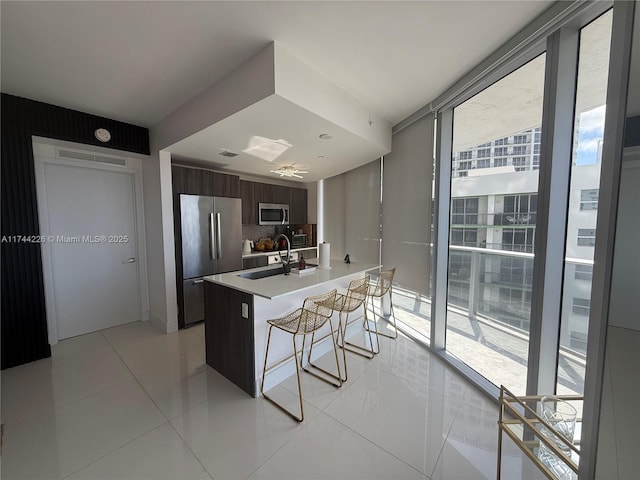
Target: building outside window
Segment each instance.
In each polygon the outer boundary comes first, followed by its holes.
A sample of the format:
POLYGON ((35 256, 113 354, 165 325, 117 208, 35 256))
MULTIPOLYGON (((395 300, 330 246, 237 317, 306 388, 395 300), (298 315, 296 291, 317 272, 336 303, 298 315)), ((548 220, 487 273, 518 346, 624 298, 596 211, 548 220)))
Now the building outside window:
MULTIPOLYGON (((469 198, 460 198, 453 200, 451 210, 451 225, 477 225, 478 221, 479 199, 471 197, 469 198)), ((450 240, 452 244, 463 246, 476 246, 478 241, 478 232, 477 228, 461 227, 463 228, 451 228, 450 240)))
POLYGON ((519 134, 521 135, 514 135, 514 139, 513 143, 516 145, 521 144, 525 144, 529 143, 529 136, 527 135, 523 135, 519 134))
POLYGON ((512 164, 515 168, 516 171, 524 171, 528 165, 528 158, 526 157, 513 157, 512 160, 512 164))
POLYGON ((503 156, 507 156, 508 154, 508 148, 506 147, 496 147, 498 148, 494 148, 494 156, 498 156, 496 157, 503 156))
POLYGON ((491 149, 489 148, 479 148, 477 151, 477 157, 479 158, 490 157, 491 155, 491 149))
POLYGON ((577 280, 583 280, 592 281, 593 273, 593 266, 589 265, 583 265, 577 264, 575 265, 574 278, 577 280))
POLYGON ((582 189, 581 192, 580 206, 580 210, 597 210, 598 204, 598 199, 599 189, 582 189))
POLYGON ((490 168, 491 164, 491 160, 488 158, 484 159, 478 159, 477 162, 477 168, 490 168))
POLYGON ((590 312, 590 299, 586 298, 579 298, 573 297, 572 313, 577 315, 586 316, 588 317, 590 312))
POLYGON ((504 196, 504 213, 507 214, 507 219, 510 223, 525 224, 531 225, 536 223, 537 203, 537 194, 522 194, 518 195, 508 195, 504 196))
POLYGON ((578 229, 577 242, 577 246, 588 246, 592 247, 595 246, 595 241, 596 229, 578 229))
POLYGON ((532 253, 533 251, 535 232, 535 228, 504 228, 502 234, 502 249, 512 251, 532 253))
POLYGON ((514 146, 513 149, 513 155, 527 155, 528 152, 527 151, 528 147, 526 146, 514 146))

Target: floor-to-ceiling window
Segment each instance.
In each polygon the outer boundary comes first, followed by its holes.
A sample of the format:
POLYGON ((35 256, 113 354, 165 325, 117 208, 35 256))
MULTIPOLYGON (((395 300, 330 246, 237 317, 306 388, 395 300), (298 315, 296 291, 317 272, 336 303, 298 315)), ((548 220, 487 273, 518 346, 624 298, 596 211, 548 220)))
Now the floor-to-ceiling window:
POLYGON ((538 184, 538 162, 534 160, 540 140, 538 132, 542 122, 542 113, 546 55, 542 54, 518 68, 471 98, 454 108, 449 241, 448 296, 446 350, 496 385, 504 384, 520 394, 525 392, 533 262, 538 184))
POLYGON ((612 19, 613 12, 609 11, 581 29, 580 34, 578 71, 576 93, 575 122, 568 210, 561 329, 557 384, 557 391, 566 394, 583 394, 586 359, 587 336, 590 307, 594 251, 597 232, 596 227, 602 152, 612 19))

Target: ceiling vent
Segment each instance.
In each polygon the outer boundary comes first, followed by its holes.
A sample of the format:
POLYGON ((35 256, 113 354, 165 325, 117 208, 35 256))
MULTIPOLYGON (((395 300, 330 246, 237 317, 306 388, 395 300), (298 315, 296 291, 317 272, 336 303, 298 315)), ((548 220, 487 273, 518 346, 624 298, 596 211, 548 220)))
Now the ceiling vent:
POLYGON ((219 155, 226 157, 235 157, 239 155, 240 154, 227 150, 223 150, 219 152, 219 155))

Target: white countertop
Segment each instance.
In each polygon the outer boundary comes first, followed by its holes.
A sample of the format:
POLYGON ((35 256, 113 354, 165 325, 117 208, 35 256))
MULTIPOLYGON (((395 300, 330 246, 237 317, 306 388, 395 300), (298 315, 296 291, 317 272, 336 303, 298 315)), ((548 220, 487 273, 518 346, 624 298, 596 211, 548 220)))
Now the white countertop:
MULTIPOLYGON (((255 280, 241 277, 238 274, 282 267, 276 265, 220 274, 205 276, 204 280, 268 299, 273 299, 314 287, 350 275, 360 273, 364 276, 365 272, 381 267, 380 265, 371 263, 353 263, 347 264, 340 260, 331 260, 331 268, 326 270, 318 268, 313 272, 300 275, 293 273, 286 275, 282 274, 255 280)), ((311 259, 307 262, 318 264, 317 259, 311 259)))
MULTIPOLYGON (((252 253, 243 253, 242 256, 243 259, 246 258, 262 256, 274 254, 277 254, 281 251, 277 250, 263 251, 252 250, 252 253)), ((303 247, 291 249, 292 254, 294 252, 303 251, 311 249, 317 249, 317 246, 311 246, 309 247, 303 247)), ((286 252, 286 249, 283 249, 282 252, 286 252)))

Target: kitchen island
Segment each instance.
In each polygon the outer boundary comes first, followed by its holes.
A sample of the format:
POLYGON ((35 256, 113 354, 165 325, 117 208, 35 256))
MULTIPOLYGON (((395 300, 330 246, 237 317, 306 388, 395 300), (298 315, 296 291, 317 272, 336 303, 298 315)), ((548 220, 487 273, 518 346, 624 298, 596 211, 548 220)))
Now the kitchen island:
MULTIPOLYGON (((205 276, 205 316, 206 360, 209 365, 251 395, 257 398, 261 381, 268 330, 267 320, 279 317, 300 307, 305 298, 325 293, 335 288, 340 292, 345 292, 350 281, 362 277, 369 271, 378 269, 381 265, 368 263, 346 263, 332 260, 329 269, 318 269, 308 272, 282 274, 256 279, 240 276, 280 268, 273 265, 255 269, 205 276)), ((281 361, 279 367, 269 372, 265 389, 296 372, 292 354, 291 336, 274 330, 271 342, 269 363, 281 361)), ((331 349, 330 339, 326 338, 314 347, 314 356, 331 349)), ((328 325, 319 334, 329 333, 328 325)), ((311 258, 310 263, 318 263, 311 258)))

